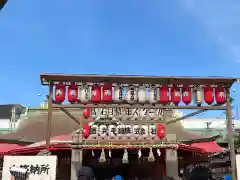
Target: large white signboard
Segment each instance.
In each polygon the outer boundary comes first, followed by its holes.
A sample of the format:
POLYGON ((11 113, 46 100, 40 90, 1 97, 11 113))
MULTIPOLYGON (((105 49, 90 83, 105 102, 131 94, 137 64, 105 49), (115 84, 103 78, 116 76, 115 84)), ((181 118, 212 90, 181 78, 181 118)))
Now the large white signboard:
POLYGON ((162 117, 163 115, 163 110, 161 109, 155 109, 137 108, 92 108, 92 116, 101 116, 102 118, 105 117, 105 118, 113 116, 124 116, 141 117, 162 117))
POLYGON ((240 154, 237 154, 236 157, 236 162, 237 168, 236 166, 237 170, 237 179, 239 180, 240 178, 240 154))
POLYGON ((28 180, 55 180, 56 178, 56 170, 57 156, 4 156, 3 170, 2 173, 2 180, 14 180, 14 176, 19 176, 19 173, 20 173, 25 171, 23 170, 26 169, 28 180), (18 173, 13 173, 13 172, 18 171, 20 172, 18 173))

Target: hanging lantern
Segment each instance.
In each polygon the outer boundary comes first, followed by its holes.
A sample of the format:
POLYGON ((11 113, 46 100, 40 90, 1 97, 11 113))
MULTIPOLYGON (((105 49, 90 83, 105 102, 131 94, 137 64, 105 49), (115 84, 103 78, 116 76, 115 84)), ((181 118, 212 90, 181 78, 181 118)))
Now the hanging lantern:
POLYGON ((220 104, 224 104, 226 101, 225 89, 221 87, 217 87, 216 89, 215 87, 215 97, 216 103, 220 104))
POLYGON ((117 136, 117 129, 115 125, 109 125, 108 128, 108 134, 110 138, 113 138, 117 136))
POLYGON ((90 133, 91 126, 87 123, 85 125, 84 123, 83 130, 83 137, 86 139, 89 137, 90 133))
POLYGON ((125 136, 129 138, 129 137, 133 136, 132 135, 133 130, 132 132, 132 126, 130 125, 125 125, 125 136))
POLYGON ((133 125, 132 128, 132 137, 136 137, 135 138, 139 137, 140 133, 140 126, 138 125, 133 125))
POLYGON ((203 93, 202 88, 198 87, 199 88, 195 88, 194 92, 194 96, 195 102, 197 105, 201 105, 203 100, 203 93))
POLYGON ((124 99, 124 90, 123 92, 124 88, 121 86, 115 86, 114 89, 114 101, 118 103, 122 102, 124 99))
POLYGON ((160 139, 166 138, 165 137, 165 125, 163 124, 158 124, 157 127, 157 135, 159 138, 160 139))
POLYGON ((84 108, 83 115, 85 119, 88 119, 91 115, 91 108, 84 108))
POLYGON ((173 104, 178 105, 180 103, 181 99, 181 97, 180 88, 176 87, 172 87, 171 90, 171 100, 173 104))
POLYGON ((207 104, 210 105, 214 102, 213 88, 211 87, 205 87, 204 90, 204 99, 207 104))
POLYGON ((110 84, 105 84, 102 88, 102 100, 105 102, 111 102, 113 100, 112 95, 112 85, 110 84))
POLYGON ((98 127, 99 129, 98 125, 94 124, 92 126, 91 124, 90 137, 95 139, 96 138, 97 138, 99 132, 98 131, 98 127))
POLYGON ((108 130, 106 125, 100 125, 99 128, 99 135, 104 138, 105 137, 107 136, 108 130))
POLYGON ((91 95, 91 101, 96 103, 100 103, 101 99, 101 87, 98 85, 94 85, 92 86, 91 95))
POLYGON ((56 100, 59 104, 60 103, 64 102, 65 98, 65 96, 66 90, 64 85, 62 84, 57 84, 55 87, 55 102, 56 100))
POLYGON ((192 99, 192 89, 188 87, 183 87, 182 90, 182 101, 187 105, 191 103, 192 99))
POLYGON ((146 102, 146 96, 147 98, 146 93, 146 89, 144 85, 140 85, 140 88, 139 86, 137 94, 138 100, 138 102, 142 104, 146 102))
POLYGON ((167 87, 160 87, 159 90, 159 97, 160 103, 165 104, 169 103, 170 99, 169 92, 169 88, 167 87))
POLYGON ((78 99, 83 103, 87 103, 89 100, 90 94, 90 90, 88 85, 83 85, 78 88, 79 94, 78 92, 79 96, 78 99))
POLYGON ((148 126, 146 125, 141 125, 140 130, 140 138, 146 138, 148 135, 148 126))
POLYGON ((97 108, 93 108, 91 109, 92 113, 91 111, 91 116, 93 120, 99 119, 101 117, 100 114, 102 114, 98 111, 101 109, 97 108))
POLYGON ((148 99, 149 103, 154 104, 156 104, 159 100, 159 92, 157 87, 155 86, 151 86, 148 90, 148 99))
POLYGON ((117 130, 117 135, 119 138, 119 139, 125 136, 125 126, 123 124, 119 124, 119 126, 118 124, 116 128, 117 130))
POLYGON ((69 86, 68 89, 68 101, 71 103, 75 103, 78 99, 78 87, 74 84, 73 84, 69 86))
POLYGON ((137 87, 132 86, 134 85, 129 85, 129 87, 127 87, 126 94, 126 99, 128 103, 132 104, 137 102, 138 98, 137 87))
POLYGON ((149 133, 150 137, 155 137, 156 135, 156 125, 152 124, 153 125, 149 125, 149 133))

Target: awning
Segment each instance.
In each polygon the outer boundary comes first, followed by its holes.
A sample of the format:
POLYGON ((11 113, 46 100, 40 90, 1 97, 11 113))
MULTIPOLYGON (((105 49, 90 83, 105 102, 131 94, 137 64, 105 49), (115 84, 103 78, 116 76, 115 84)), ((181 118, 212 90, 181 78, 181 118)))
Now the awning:
MULTIPOLYGON (((62 135, 53 137, 50 139, 50 143, 51 145, 58 144, 64 144, 71 143, 72 141, 72 134, 65 134, 67 135, 62 135)), ((25 147, 35 147, 42 146, 46 145, 46 141, 44 140, 45 141, 40 141, 29 145, 25 147)))
POLYGON ((9 151, 23 147, 25 147, 17 144, 0 143, 0 144, 0 153, 4 153, 9 151))
POLYGON ((215 141, 210 141, 212 142, 204 142, 194 143, 189 146, 191 146, 196 148, 200 148, 204 150, 205 152, 209 153, 220 152, 224 152, 224 149, 218 145, 215 141))

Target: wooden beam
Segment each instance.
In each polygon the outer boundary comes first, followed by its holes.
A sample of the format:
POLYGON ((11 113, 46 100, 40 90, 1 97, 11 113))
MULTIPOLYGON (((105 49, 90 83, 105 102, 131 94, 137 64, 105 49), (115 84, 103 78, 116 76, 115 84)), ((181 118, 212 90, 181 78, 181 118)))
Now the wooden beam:
POLYGON ((217 85, 222 85, 231 86, 237 79, 238 78, 226 77, 192 77, 164 76, 154 76, 132 75, 111 75, 89 74, 83 74, 79 75, 75 74, 40 74, 40 79, 43 85, 47 85, 49 81, 55 81, 82 82, 96 82, 103 83, 110 82, 108 83, 127 84, 169 84, 169 81, 171 81, 173 85, 208 85, 212 84, 217 85))
MULTIPOLYGON (((181 117, 167 121, 166 124, 168 125, 169 124, 176 123, 177 122, 191 117, 202 113, 206 111, 207 111, 207 109, 203 109, 201 110, 200 110, 193 112, 181 117)), ((212 105, 215 107, 220 106, 222 105, 216 104, 212 105)))
POLYGON ((80 124, 79 120, 69 112, 66 108, 60 107, 59 107, 61 111, 65 113, 70 119, 72 119, 75 123, 80 124))
POLYGON ((53 105, 53 108, 56 109, 56 108, 59 109, 59 107, 67 108, 71 109, 78 108, 76 109, 83 108, 88 108, 86 107, 93 108, 132 108, 134 109, 139 108, 156 109, 197 109, 204 110, 202 109, 209 110, 226 110, 226 107, 224 106, 174 106, 158 104, 156 105, 150 105, 132 104, 134 105, 126 104, 85 104, 67 104, 69 105, 63 104, 65 105, 56 105, 58 106, 53 105))

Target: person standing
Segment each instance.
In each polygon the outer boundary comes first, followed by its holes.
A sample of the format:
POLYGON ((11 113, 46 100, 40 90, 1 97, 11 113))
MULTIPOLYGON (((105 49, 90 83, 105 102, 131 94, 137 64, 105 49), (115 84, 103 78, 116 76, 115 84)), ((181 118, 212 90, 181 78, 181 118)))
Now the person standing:
POLYGON ((112 179, 115 180, 123 180, 122 176, 121 175, 117 175, 112 179))
POLYGON ((78 171, 77 176, 77 180, 93 180, 95 179, 93 170, 91 170, 93 169, 87 166, 82 166, 78 171))

